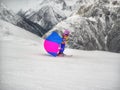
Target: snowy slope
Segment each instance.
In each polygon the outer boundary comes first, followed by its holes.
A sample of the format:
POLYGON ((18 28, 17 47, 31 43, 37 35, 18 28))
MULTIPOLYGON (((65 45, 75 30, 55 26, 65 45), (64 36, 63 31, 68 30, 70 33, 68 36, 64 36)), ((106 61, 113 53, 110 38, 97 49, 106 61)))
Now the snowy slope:
MULTIPOLYGON (((12 37, 13 39, 13 37, 16 38, 20 38, 30 40, 37 41, 35 40, 39 41, 40 39, 37 38, 39 37, 35 35, 26 30, 23 29, 11 24, 2 20, 0 20, 0 29, 1 27, 0 32, 0 36, 2 40, 3 37, 3 39, 7 37, 12 37)), ((10 38, 8 38, 8 39, 9 39, 10 38)))
POLYGON ((43 47, 43 40, 36 36, 22 29, 8 23, 0 20, 0 36, 2 37, 0 40, 2 53, 1 51, 1 56, 0 63, 1 61, 0 70, 0 90, 120 90, 119 80, 120 76, 119 67, 120 69, 120 54, 106 52, 94 51, 84 51, 78 50, 66 49, 65 53, 67 54, 71 54, 74 56, 72 57, 52 57, 48 55, 47 54, 44 50, 43 47))
POLYGON ((0 19, 7 21, 13 24, 17 24, 20 20, 21 22, 21 17, 17 15, 6 6, 2 3, 0 3, 0 19))

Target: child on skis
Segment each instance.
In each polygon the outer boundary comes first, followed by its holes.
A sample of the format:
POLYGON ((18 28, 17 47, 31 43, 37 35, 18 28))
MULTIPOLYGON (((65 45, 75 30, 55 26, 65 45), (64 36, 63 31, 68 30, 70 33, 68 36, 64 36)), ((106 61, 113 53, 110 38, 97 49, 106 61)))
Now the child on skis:
POLYGON ((63 53, 65 48, 65 44, 67 43, 69 34, 70 32, 67 30, 66 29, 62 35, 62 41, 58 55, 59 56, 64 56, 66 54, 63 53))

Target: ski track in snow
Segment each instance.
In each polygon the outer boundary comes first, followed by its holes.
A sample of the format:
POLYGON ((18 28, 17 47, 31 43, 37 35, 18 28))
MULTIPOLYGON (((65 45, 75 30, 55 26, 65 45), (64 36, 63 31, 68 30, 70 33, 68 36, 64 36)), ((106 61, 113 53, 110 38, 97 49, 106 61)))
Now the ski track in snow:
MULTIPOLYGON (((35 42, 34 40, 37 38, 33 35, 28 33, 27 39, 21 36, 24 34, 17 35, 20 37, 14 36, 14 34, 8 35, 3 35, 2 39, 0 39, 1 44, 1 48, 0 71, 0 90, 120 90, 120 60, 120 54, 108 52, 100 51, 84 51, 80 50, 66 49, 65 52, 66 54, 73 55, 72 57, 52 57, 47 54, 43 48, 43 42, 42 38, 38 43, 39 36, 35 42), (32 39, 33 36, 33 40, 32 39)), ((1 30, 8 25, 10 25, 11 26, 9 31, 12 32, 11 27, 14 29, 14 33, 19 31, 16 30, 19 30, 23 31, 19 28, 16 28, 10 24, 9 24, 2 22, 3 24, 0 28, 1 30), (6 26, 3 25, 5 24, 6 26)))

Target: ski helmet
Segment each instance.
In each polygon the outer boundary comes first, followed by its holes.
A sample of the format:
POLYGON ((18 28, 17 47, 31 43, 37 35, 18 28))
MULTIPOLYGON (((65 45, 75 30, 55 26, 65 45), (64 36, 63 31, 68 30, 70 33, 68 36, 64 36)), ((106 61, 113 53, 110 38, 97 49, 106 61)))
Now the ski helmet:
POLYGON ((65 35, 69 35, 70 31, 69 33, 69 30, 66 29, 64 32, 65 35))

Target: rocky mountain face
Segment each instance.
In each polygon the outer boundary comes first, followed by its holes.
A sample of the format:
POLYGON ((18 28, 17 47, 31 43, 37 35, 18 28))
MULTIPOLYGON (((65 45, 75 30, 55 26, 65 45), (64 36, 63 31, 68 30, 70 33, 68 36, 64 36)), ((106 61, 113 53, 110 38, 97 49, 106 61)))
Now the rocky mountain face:
POLYGON ((102 50, 116 52, 120 52, 120 2, 118 1, 104 0, 100 0, 102 1, 97 1, 93 3, 85 5, 81 5, 81 6, 77 13, 70 17, 64 21, 56 25, 57 26, 50 31, 52 31, 57 30, 58 32, 63 31, 65 30, 63 29, 69 29, 71 32, 70 39, 69 37, 68 47, 76 49, 91 50, 102 50))
MULTIPOLYGON (((117 17, 117 21, 116 19, 113 25, 112 28, 111 27, 107 37, 107 46, 109 51, 115 52, 119 52, 120 54, 120 17, 117 17)), ((120 9, 119 8, 119 10, 120 10, 120 9)))
POLYGON ((16 25, 29 31, 39 36, 43 36, 47 31, 44 29, 39 25, 38 24, 31 21, 27 19, 22 17, 22 20, 16 24, 16 25))
POLYGON ((45 6, 41 8, 38 12, 35 13, 31 12, 34 14, 29 13, 31 14, 26 16, 27 18, 28 19, 32 21, 37 23, 45 29, 48 30, 52 29, 53 25, 54 26, 59 22, 66 18, 66 16, 60 11, 56 9, 56 10, 51 6, 45 6))
MULTIPOLYGON (((106 50, 114 52, 120 52, 120 26, 119 28, 120 22, 120 1, 103 0, 103 1, 101 0, 101 2, 97 2, 93 5, 90 5, 86 7, 83 10, 84 5, 83 7, 79 9, 78 14, 88 18, 92 17, 96 20, 98 25, 97 26, 96 30, 98 30, 97 32, 98 34, 101 30, 101 33, 104 35, 100 35, 99 33, 99 35, 95 33, 97 35, 98 39, 97 39, 102 46, 103 50, 106 50)), ((95 46, 93 45, 91 46, 94 46, 95 48, 96 44, 95 46)), ((93 30, 92 28, 91 30, 93 30)))
POLYGON ((16 14, 7 8, 4 4, 0 4, 0 19, 4 20, 15 25, 16 25, 29 31, 40 36, 41 36, 47 32, 46 30, 45 30, 39 25, 38 24, 31 21, 27 19, 16 14))

